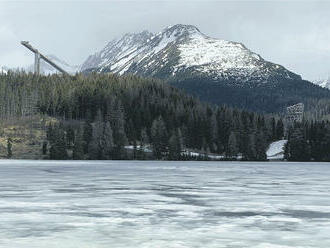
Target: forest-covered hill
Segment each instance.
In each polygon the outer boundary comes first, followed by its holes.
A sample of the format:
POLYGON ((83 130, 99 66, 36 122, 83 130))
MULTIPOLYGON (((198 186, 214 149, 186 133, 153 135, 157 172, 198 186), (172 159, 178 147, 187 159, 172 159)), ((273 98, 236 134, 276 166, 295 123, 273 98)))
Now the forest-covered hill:
MULTIPOLYGON (((47 134, 45 140, 39 141, 42 145, 43 156, 53 159, 125 159, 130 158, 143 159, 147 157, 157 159, 191 159, 183 151, 192 150, 204 153, 213 153, 222 154, 229 159, 235 159, 237 155, 241 153, 243 159, 250 160, 266 160, 265 151, 269 142, 283 138, 283 122, 279 119, 227 107, 212 106, 202 102, 160 81, 131 76, 122 77, 110 74, 99 74, 68 76, 36 76, 32 74, 16 73, 10 73, 0 76, 0 116, 2 120, 17 120, 31 116, 51 117, 57 120, 51 124, 43 125, 47 134), (134 147, 133 152, 127 152, 126 145, 134 147), (146 148, 153 151, 151 155, 145 153, 146 148)), ((11 147, 15 148, 15 143, 11 143, 11 147)))
POLYGON ((330 90, 322 88, 305 80, 294 80, 290 79, 286 80, 279 80, 271 84, 261 84, 256 87, 252 84, 241 85, 237 84, 233 84, 233 81, 227 80, 214 80, 207 78, 198 78, 194 79, 180 80, 169 82, 174 86, 182 89, 188 93, 193 95, 204 101, 211 102, 218 105, 224 104, 238 108, 252 111, 268 113, 285 113, 286 107, 299 103, 304 103, 306 112, 308 113, 308 118, 318 119, 322 118, 330 114, 330 90))

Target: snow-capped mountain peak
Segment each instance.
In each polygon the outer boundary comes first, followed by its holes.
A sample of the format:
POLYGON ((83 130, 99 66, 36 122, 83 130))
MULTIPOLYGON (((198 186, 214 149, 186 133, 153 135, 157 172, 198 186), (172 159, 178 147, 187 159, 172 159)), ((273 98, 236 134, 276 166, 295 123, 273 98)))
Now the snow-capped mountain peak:
POLYGON ((190 35, 203 35, 200 31, 196 26, 190 25, 177 24, 175 25, 169 26, 167 27, 161 32, 159 34, 163 33, 169 36, 173 35, 177 37, 179 36, 190 35))
POLYGON ((262 57, 246 48, 243 44, 229 41, 212 38, 202 33, 197 27, 190 25, 177 24, 177 25, 167 27, 157 34, 153 35, 148 32, 138 34, 124 35, 122 39, 110 42, 103 50, 89 57, 83 65, 82 70, 95 70, 101 72, 111 72, 121 74, 129 73, 152 77, 156 77, 169 80, 173 79, 195 77, 207 77, 216 80, 222 80, 233 81, 232 79, 238 79, 240 83, 248 82, 265 83, 275 78, 280 77, 286 79, 301 79, 299 76, 287 70, 282 66, 265 61, 262 57))

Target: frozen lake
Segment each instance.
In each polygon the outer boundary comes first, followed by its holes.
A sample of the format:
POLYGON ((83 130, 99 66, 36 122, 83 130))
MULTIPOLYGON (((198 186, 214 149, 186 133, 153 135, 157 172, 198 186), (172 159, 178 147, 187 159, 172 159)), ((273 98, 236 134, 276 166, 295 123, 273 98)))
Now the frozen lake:
POLYGON ((0 247, 7 248, 74 248, 191 248, 252 247, 256 248, 303 247, 330 247, 330 163, 246 163, 224 162, 142 162, 126 161, 92 162, 0 161, 0 247))

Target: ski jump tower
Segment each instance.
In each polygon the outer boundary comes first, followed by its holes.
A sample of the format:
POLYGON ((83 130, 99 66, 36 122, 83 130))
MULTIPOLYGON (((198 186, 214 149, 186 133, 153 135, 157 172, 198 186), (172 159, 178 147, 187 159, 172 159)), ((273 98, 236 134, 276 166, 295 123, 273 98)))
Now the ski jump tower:
POLYGON ((294 126, 295 123, 301 123, 303 122, 304 112, 304 105, 303 103, 300 103, 293 105, 286 108, 286 112, 284 124, 284 131, 285 137, 287 137, 289 129, 294 126))
POLYGON ((304 109, 304 105, 303 103, 300 103, 293 105, 286 108, 286 114, 285 118, 287 123, 291 124, 295 122, 297 122, 301 123, 303 120, 304 109))
POLYGON ((28 41, 21 41, 21 44, 31 51, 35 54, 34 72, 37 75, 41 74, 40 73, 40 59, 42 59, 49 64, 62 73, 66 75, 68 75, 68 73, 59 66, 57 65, 42 54, 36 49, 30 45, 28 41))

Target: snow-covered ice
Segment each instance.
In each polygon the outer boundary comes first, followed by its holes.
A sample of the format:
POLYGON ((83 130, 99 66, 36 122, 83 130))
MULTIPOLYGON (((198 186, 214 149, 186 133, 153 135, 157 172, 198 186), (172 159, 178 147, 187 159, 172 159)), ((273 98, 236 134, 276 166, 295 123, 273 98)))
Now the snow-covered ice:
POLYGON ((99 161, 0 161, 0 247, 23 248, 103 248, 108 247, 160 248, 164 247, 183 248, 256 247, 260 248, 279 247, 330 247, 330 163, 214 162, 99 161))

